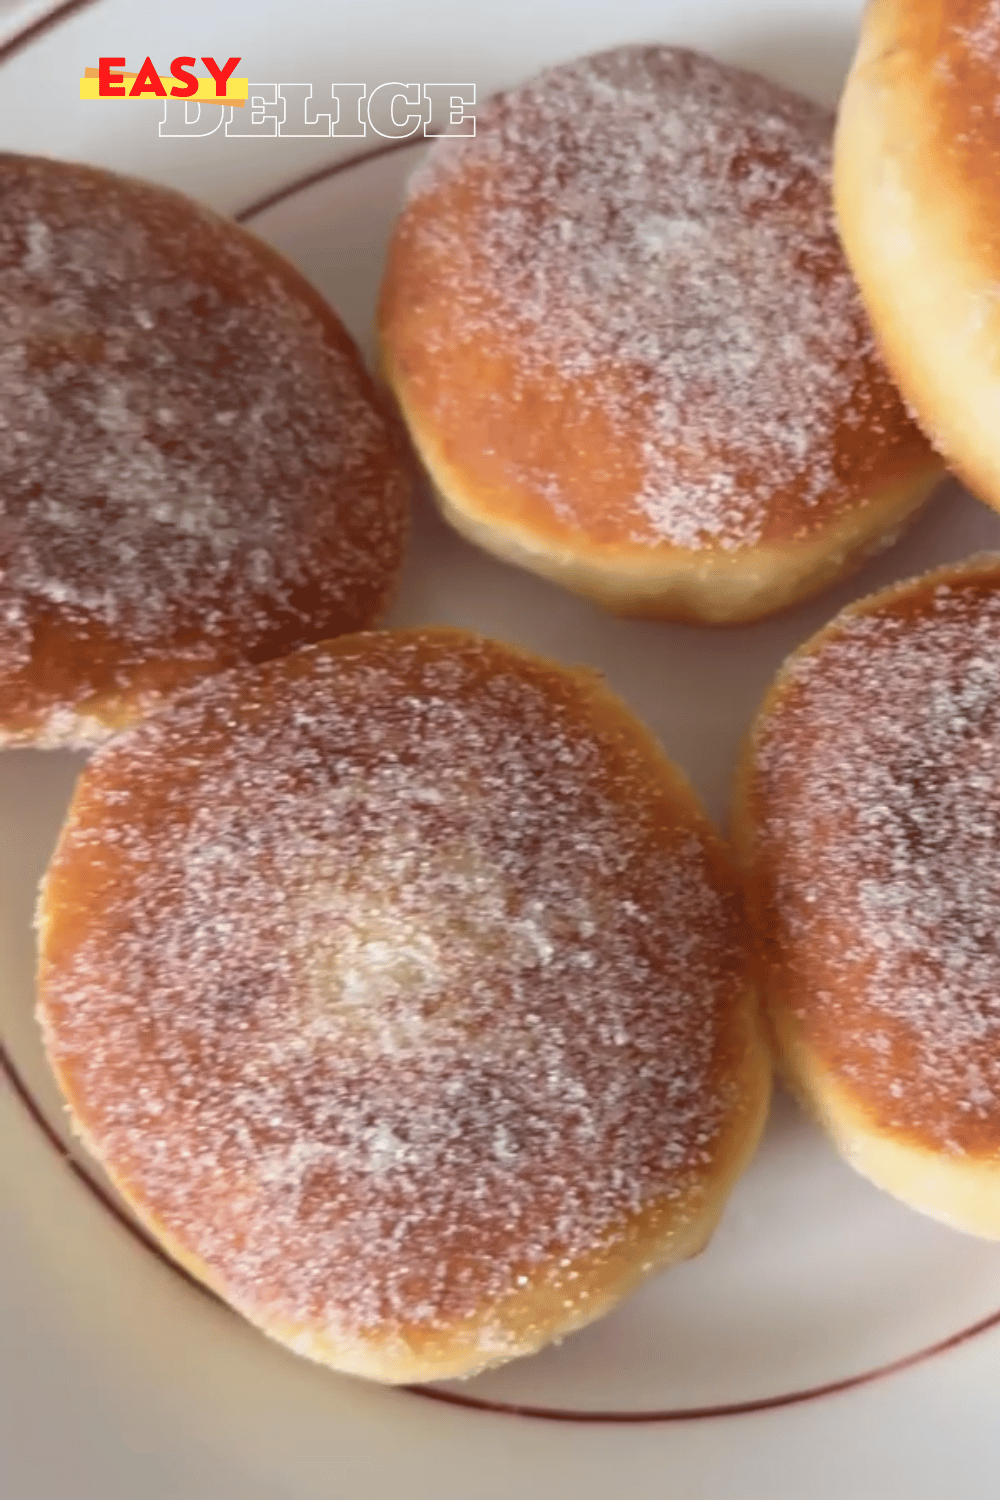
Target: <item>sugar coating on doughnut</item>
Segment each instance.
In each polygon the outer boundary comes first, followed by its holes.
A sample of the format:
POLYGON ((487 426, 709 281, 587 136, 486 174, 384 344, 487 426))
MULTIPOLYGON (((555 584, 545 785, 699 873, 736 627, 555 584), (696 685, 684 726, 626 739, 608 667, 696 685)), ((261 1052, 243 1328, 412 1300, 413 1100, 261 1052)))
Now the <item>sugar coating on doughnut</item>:
POLYGON ((964 8, 970 13, 970 24, 960 24, 958 20, 953 21, 949 30, 962 44, 969 58, 979 63, 994 64, 1000 52, 1000 4, 995 0, 987 0, 986 4, 980 1, 964 8))
MULTIPOLYGON (((834 230, 830 198, 832 116, 827 110, 751 75, 681 49, 628 47, 551 70, 479 109, 475 138, 439 140, 413 179, 394 273, 405 279, 407 262, 418 266, 406 295, 433 299, 438 325, 427 337, 439 363, 459 344, 499 354, 511 385, 496 400, 496 432, 522 484, 561 521, 586 533, 648 546, 742 548, 820 525, 912 462, 915 436, 880 362, 834 230), (591 515, 587 496, 565 486, 549 446, 531 450, 524 424, 546 417, 546 380, 554 403, 564 401, 565 439, 595 411, 608 426, 606 454, 595 458, 595 485, 622 480, 617 517, 591 515)), ((445 390, 434 374, 439 430, 460 432, 465 392, 445 390)))
POLYGON ((903 1132, 955 1155, 997 1149, 1000 1120, 1000 566, 951 582, 929 583, 869 611, 848 614, 786 673, 777 704, 757 732, 755 781, 756 845, 767 882, 780 993, 786 993, 807 1044, 887 1130, 903 1132))
POLYGON ((743 984, 738 915, 696 825, 685 825, 651 781, 648 764, 617 730, 589 725, 584 696, 491 645, 372 644, 353 653, 308 650, 287 661, 217 678, 95 756, 48 880, 40 1017, 85 1133, 139 1202, 210 1267, 230 1302, 252 1317, 319 1328, 340 1345, 369 1335, 392 1341, 481 1317, 480 1349, 504 1352, 489 1315, 543 1268, 570 1307, 578 1305, 574 1256, 628 1239, 630 1216, 697 1192, 732 1110, 738 1054, 731 1017, 743 984))
POLYGON ((399 561, 407 487, 366 377, 346 335, 289 268, 251 236, 188 201, 148 185, 47 160, 0 156, 4 208, 0 239, 0 719, 35 718, 37 739, 64 737, 78 703, 130 686, 150 663, 230 664, 372 622, 399 561))

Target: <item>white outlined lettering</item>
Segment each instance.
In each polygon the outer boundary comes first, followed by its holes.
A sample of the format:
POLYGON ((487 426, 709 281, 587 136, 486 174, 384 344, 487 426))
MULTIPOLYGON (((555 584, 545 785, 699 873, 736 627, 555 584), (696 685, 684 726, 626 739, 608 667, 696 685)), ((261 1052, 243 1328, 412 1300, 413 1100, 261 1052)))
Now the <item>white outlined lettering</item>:
POLYGON ((466 112, 466 106, 473 106, 476 102, 476 89, 474 84, 424 83, 423 93, 430 105, 430 113, 424 124, 424 136, 429 137, 448 135, 471 138, 476 132, 475 116, 466 112))
POLYGON ((317 109, 319 98, 312 83, 249 83, 247 100, 243 108, 181 98, 163 99, 159 136, 177 138, 216 135, 223 124, 225 137, 258 138, 364 138, 370 131, 383 139, 405 140, 421 132, 428 139, 449 136, 464 138, 476 136, 476 85, 472 83, 382 83, 370 90, 361 82, 336 82, 330 85, 331 111, 317 109))
POLYGON ((332 135, 339 137, 364 137, 367 129, 362 110, 367 91, 366 85, 361 83, 334 83, 331 87, 331 95, 337 106, 332 128, 332 135))
POLYGON ((279 86, 273 83, 250 83, 249 96, 243 109, 230 108, 231 117, 226 126, 225 133, 227 137, 277 137, 280 124, 285 118, 285 103, 279 92, 279 86))
POLYGON ((214 134, 222 124, 226 111, 226 106, 194 101, 165 98, 158 132, 161 137, 200 137, 214 134))
POLYGON ((314 113, 310 119, 310 102, 313 92, 312 84, 303 83, 288 84, 283 83, 278 86, 278 91, 285 103, 285 115, 278 127, 278 135, 299 138, 304 137, 329 136, 331 132, 331 113, 314 113))
POLYGON ((368 122, 375 133, 386 138, 405 138, 417 132, 422 120, 421 107, 421 87, 419 83, 405 84, 394 82, 379 84, 369 95, 367 110, 368 122), (400 101, 412 109, 403 120, 397 119, 397 106, 400 101))

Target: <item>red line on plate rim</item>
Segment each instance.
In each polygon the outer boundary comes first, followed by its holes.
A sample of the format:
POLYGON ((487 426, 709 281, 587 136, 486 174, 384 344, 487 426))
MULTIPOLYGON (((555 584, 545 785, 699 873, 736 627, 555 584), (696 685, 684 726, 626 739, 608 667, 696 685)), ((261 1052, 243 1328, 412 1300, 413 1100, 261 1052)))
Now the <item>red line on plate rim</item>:
POLYGON ((0 44, 0 65, 4 64, 37 40, 45 33, 68 20, 74 15, 91 7, 98 0, 64 0, 64 2, 38 17, 0 44))
MULTIPOLYGON (((912 1368, 950 1350, 1000 1325, 999 1310, 928 1346, 871 1369, 816 1386, 743 1401, 684 1408, 638 1411, 573 1410, 491 1400, 447 1389, 424 1386, 405 1386, 400 1389, 413 1397, 484 1413, 563 1423, 619 1425, 647 1425, 745 1416, 800 1404, 855 1389, 912 1368)), ((78 1180, 131 1237, 190 1286, 220 1306, 227 1304, 170 1257, 157 1240, 128 1214, 111 1191, 92 1175, 63 1141, 27 1085, 4 1045, 0 1042, 0 1071, 41 1135, 78 1180)))
MULTIPOLYGON (((494 1401, 444 1389, 415 1386, 401 1387, 409 1395, 468 1410, 561 1423, 638 1425, 702 1420, 748 1415, 799 1404, 852 1390, 915 1367, 1000 1325, 1000 1309, 936 1343, 875 1368, 817 1386, 745 1401, 687 1408, 644 1411, 604 1411, 572 1410, 494 1401)), ((0 1071, 41 1135, 78 1180, 129 1235, 191 1287, 221 1306, 226 1304, 166 1253, 161 1244, 130 1216, 107 1188, 92 1176, 62 1140, 20 1074, 5 1046, 0 1042, 0 1071)), ((425 143, 408 137, 394 140, 314 170, 251 202, 232 216, 242 224, 314 185, 393 153, 425 143)), ((67 0, 0 44, 0 66, 51 29, 93 5, 98 0, 67 0)))
POLYGON ((422 138, 410 136, 387 141, 347 157, 338 159, 299 177, 253 201, 232 215, 236 222, 243 224, 289 198, 319 183, 403 150, 411 149, 430 144, 422 138))

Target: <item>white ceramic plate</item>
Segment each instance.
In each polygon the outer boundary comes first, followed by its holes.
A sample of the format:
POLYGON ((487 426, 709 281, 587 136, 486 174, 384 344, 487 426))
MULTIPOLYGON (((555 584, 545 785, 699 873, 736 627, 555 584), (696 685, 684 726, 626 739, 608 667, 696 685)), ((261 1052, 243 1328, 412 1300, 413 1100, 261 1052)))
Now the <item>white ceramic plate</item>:
MULTIPOLYGON (((625 1495, 835 1500, 996 1496, 1000 1447, 993 1396, 1000 1370, 1000 1248, 959 1236, 911 1214, 851 1174, 788 1103, 779 1098, 765 1143, 706 1255, 662 1278, 611 1318, 547 1353, 456 1389, 462 1404, 342 1380, 283 1353, 182 1279, 117 1219, 92 1169, 72 1154, 31 1020, 32 901, 78 766, 72 758, 21 753, 0 759, 0 1034, 13 1074, 0 1088, 0 1492, 24 1500, 373 1500, 625 1495)), ((551 62, 620 41, 658 39, 698 45, 833 102, 849 57, 857 20, 852 0, 700 0, 396 0, 172 1, 169 7, 82 3, 21 8, 0 32, 0 145, 92 161, 173 184, 235 213, 377 145, 376 140, 160 138, 160 106, 80 103, 75 80, 100 57, 240 56, 252 81, 312 81, 317 105, 333 80, 474 82, 480 97, 551 62)), ((779 660, 851 597, 935 563, 1000 543, 1000 520, 950 486, 905 541, 849 585, 777 621, 728 633, 616 621, 472 550, 423 513, 394 620, 469 625, 564 659, 595 664, 659 734, 721 817, 739 737, 779 660)), ((321 176, 312 186, 289 191, 249 221, 312 277, 366 347, 385 239, 419 144, 321 176)))

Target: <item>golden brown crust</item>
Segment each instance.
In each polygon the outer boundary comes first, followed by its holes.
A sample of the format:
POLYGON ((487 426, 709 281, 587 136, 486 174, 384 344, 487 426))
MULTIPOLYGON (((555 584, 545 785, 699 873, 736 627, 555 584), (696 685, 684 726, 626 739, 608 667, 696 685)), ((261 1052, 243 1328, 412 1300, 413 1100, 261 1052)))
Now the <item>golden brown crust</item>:
POLYGON ((713 619, 753 618, 823 584, 823 546, 839 574, 922 502, 940 468, 906 414, 874 349, 829 215, 827 174, 832 118, 820 108, 761 80, 676 48, 626 48, 554 70, 492 103, 479 117, 475 139, 440 141, 416 179, 390 248, 379 313, 384 366, 420 453, 456 525, 493 550, 625 611, 713 619))
POLYGON ((401 561, 411 480, 401 443, 341 322, 299 273, 256 237, 174 192, 83 166, 7 154, 0 159, 5 215, 0 231, 0 372, 3 389, 0 464, 0 743, 54 744, 101 739, 186 682, 230 666, 282 654, 302 643, 365 627, 385 608, 401 561))
POLYGON ((141 1217, 180 1260, 270 1334, 335 1367, 389 1381, 454 1376, 528 1352, 598 1316, 652 1271, 701 1247, 762 1129, 770 1092, 731 866, 693 796, 650 737, 596 679, 454 631, 349 637, 201 685, 97 755, 83 777, 42 895, 39 1005, 48 1051, 82 1134, 141 1217))
POLYGON ((789 1082, 856 1165, 865 1157, 870 1175, 927 1211, 980 1232, 1000 1233, 1000 1198, 970 1222, 968 1188, 957 1185, 979 1165, 989 1176, 1000 1153, 1000 1019, 995 1006, 1000 970, 995 937, 1000 910, 1000 845, 996 793, 1000 753, 1000 559, 989 558, 935 572, 852 605, 788 660, 761 707, 741 765, 734 810, 734 835, 746 869, 748 902, 764 966, 762 980, 776 1051, 789 1082), (920 1202, 921 1162, 927 1182, 947 1178, 962 1204, 949 1210, 947 1189, 920 1202))
POLYGON ((836 139, 835 194, 842 239, 889 365, 903 393, 949 463, 985 501, 1000 507, 1000 446, 995 439, 1000 312, 995 289, 1000 272, 1000 214, 995 187, 1000 164, 999 86, 1000 22, 992 0, 873 0, 866 10, 859 47, 841 103, 836 139))

